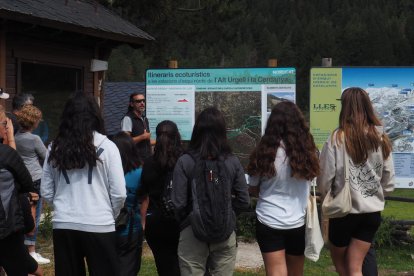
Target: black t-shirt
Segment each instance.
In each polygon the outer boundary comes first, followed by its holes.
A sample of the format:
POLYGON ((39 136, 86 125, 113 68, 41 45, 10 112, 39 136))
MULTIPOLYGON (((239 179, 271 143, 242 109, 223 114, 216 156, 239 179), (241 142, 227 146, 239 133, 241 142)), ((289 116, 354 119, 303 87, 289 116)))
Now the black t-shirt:
POLYGON ((141 186, 139 192, 138 192, 140 196, 149 195, 150 203, 148 209, 154 211, 157 207, 158 202, 159 204, 161 195, 162 195, 165 183, 165 179, 167 175, 167 171, 163 170, 158 163, 155 162, 153 155, 144 161, 143 169, 141 179, 141 186))

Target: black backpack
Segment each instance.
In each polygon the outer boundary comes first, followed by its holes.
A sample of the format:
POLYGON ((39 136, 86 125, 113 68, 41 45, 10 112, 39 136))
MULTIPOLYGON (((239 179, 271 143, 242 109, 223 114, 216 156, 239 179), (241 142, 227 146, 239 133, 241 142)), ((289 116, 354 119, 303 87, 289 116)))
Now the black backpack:
POLYGON ((163 190, 161 195, 160 197, 159 208, 163 217, 166 218, 171 219, 175 219, 174 208, 171 197, 172 189, 173 170, 169 170, 166 175, 164 182, 163 190))
POLYGON ((225 165, 223 157, 221 157, 216 160, 204 160, 190 155, 195 162, 191 183, 192 212, 190 218, 192 229, 196 238, 204 242, 213 243, 225 241, 231 235, 235 228, 235 216, 232 207, 232 198, 231 194, 232 186, 232 180, 225 165))

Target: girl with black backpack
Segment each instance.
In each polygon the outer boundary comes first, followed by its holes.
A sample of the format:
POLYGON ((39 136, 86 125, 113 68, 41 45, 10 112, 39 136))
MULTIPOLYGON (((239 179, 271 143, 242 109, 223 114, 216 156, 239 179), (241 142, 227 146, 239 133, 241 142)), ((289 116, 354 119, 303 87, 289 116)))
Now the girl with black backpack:
POLYGON ((178 161, 173 174, 172 199, 180 225, 180 238, 178 251, 181 275, 194 275, 204 276, 206 272, 212 275, 232 275, 235 265, 237 251, 235 230, 236 222, 235 212, 247 209, 250 202, 244 171, 239 159, 232 154, 226 135, 226 126, 223 114, 216 107, 210 107, 201 112, 197 118, 194 126, 188 153, 183 155, 178 161))

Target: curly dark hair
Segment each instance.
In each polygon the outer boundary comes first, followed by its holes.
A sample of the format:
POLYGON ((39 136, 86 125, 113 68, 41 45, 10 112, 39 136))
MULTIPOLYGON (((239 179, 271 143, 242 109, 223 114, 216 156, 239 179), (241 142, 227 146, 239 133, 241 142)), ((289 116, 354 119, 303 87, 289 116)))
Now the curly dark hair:
POLYGON ((249 163, 247 169, 248 175, 257 176, 272 177, 276 175, 276 169, 274 163, 277 151, 279 147, 283 147, 289 160, 289 164, 291 168, 292 176, 293 177, 311 180, 319 174, 319 163, 317 154, 317 150, 308 126, 305 121, 304 117, 299 109, 294 103, 288 101, 284 101, 279 103, 274 107, 268 120, 265 132, 259 143, 251 154, 249 163))
POLYGON ((53 140, 49 156, 48 161, 54 167, 60 170, 64 169, 69 170, 82 168, 87 164, 90 166, 96 166, 98 158, 94 144, 93 135, 94 131, 105 134, 104 123, 98 106, 96 102, 92 97, 82 93, 77 93, 66 102, 63 112, 61 116, 59 129, 56 138, 53 140))
POLYGON ((163 170, 169 170, 173 169, 178 159, 182 154, 183 150, 181 142, 181 137, 176 124, 169 120, 164 120, 157 125, 156 130, 156 143, 154 149, 154 155, 153 157, 155 162, 158 163, 163 170))

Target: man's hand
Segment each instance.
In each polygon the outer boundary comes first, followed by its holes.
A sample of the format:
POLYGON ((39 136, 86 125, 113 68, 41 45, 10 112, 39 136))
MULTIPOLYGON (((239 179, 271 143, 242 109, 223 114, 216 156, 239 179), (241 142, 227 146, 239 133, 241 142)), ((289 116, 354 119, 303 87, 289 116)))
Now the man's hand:
POLYGON ((143 136, 143 140, 150 140, 151 133, 149 132, 146 131, 148 130, 144 130, 144 133, 142 134, 143 136))
POLYGON ((6 118, 6 124, 4 132, 2 135, 3 137, 3 144, 4 144, 8 145, 14 149, 16 149, 16 146, 14 138, 14 130, 12 122, 9 118, 6 118))
POLYGON ((30 196, 30 201, 33 202, 37 202, 39 199, 39 195, 37 193, 29 192, 30 196))

